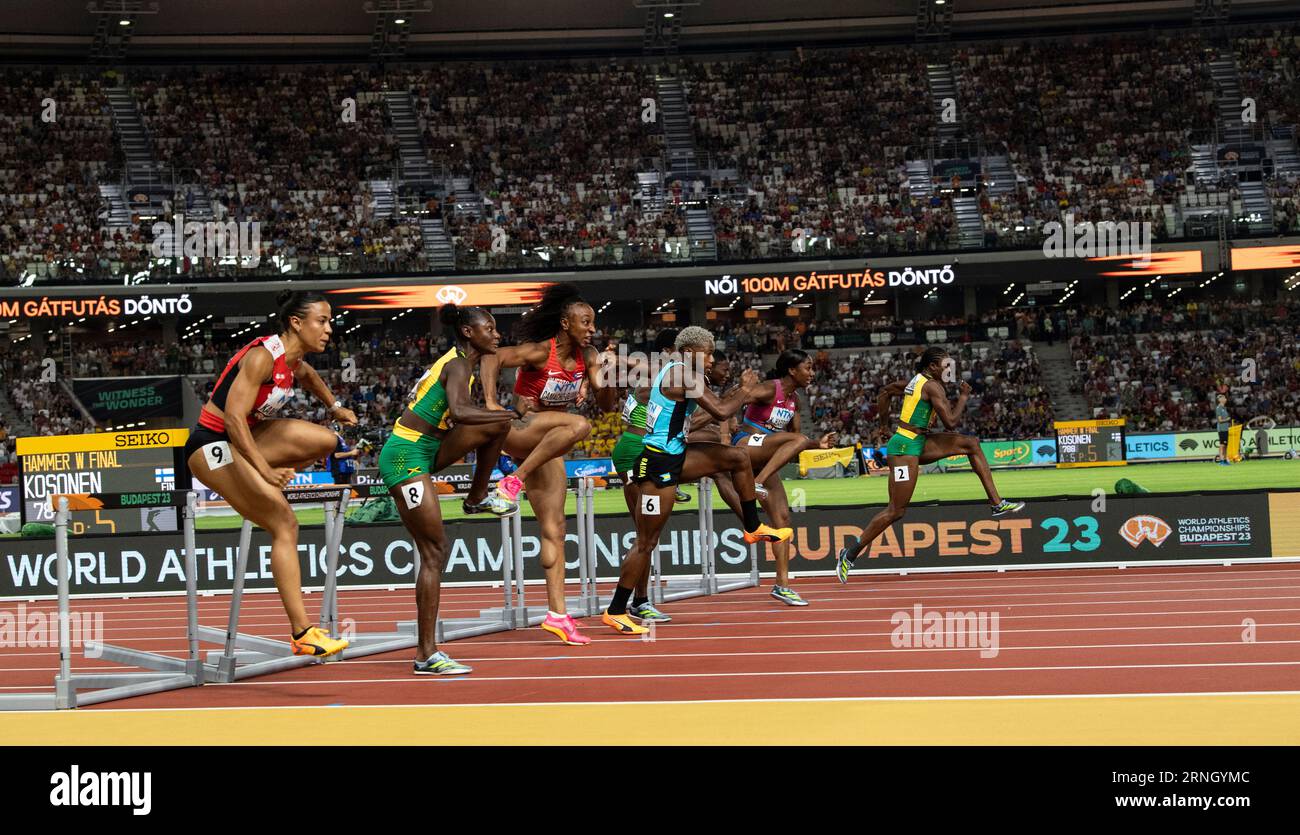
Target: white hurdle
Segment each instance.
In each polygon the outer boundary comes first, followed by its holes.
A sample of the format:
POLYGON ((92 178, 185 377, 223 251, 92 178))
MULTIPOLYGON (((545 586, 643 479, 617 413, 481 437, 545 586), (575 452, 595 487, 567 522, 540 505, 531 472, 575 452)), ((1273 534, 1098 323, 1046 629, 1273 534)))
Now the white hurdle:
POLYGON ((691 575, 665 578, 662 569, 660 549, 654 550, 651 560, 651 571, 648 595, 653 603, 657 604, 759 586, 759 573, 757 547, 750 545, 750 570, 744 575, 720 580, 717 573, 717 537, 714 524, 713 480, 704 477, 698 484, 698 530, 695 542, 696 552, 699 558, 700 572, 698 576, 691 575))
POLYGON ((50 497, 55 509, 55 527, 59 664, 54 684, 54 694, 0 694, 0 710, 43 710, 66 709, 129 697, 200 685, 204 682, 205 672, 199 656, 197 637, 197 580, 194 521, 196 516, 197 496, 193 491, 155 494, 119 494, 59 495, 50 497), (88 640, 82 641, 85 656, 132 667, 143 668, 152 672, 124 672, 111 670, 89 673, 73 673, 72 666, 70 591, 71 566, 68 539, 68 524, 73 507, 77 509, 98 508, 177 507, 182 509, 187 605, 187 657, 179 658, 88 640), (123 496, 130 496, 132 500, 124 504, 123 496))

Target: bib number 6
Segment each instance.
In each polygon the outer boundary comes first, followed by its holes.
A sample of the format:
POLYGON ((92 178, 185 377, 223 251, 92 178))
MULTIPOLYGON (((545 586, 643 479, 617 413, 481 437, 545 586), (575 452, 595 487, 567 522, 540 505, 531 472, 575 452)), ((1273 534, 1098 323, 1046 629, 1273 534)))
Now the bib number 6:
POLYGON ((660 497, 657 495, 644 495, 642 498, 642 515, 656 516, 660 515, 660 497))

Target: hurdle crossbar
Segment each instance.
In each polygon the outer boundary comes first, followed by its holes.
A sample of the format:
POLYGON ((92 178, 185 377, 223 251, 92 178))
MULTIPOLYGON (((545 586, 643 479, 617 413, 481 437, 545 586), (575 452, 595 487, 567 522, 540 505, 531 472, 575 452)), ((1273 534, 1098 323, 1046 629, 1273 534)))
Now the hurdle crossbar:
POLYGON ((0 709, 66 709, 118 699, 200 685, 205 677, 196 642, 197 606, 197 576, 194 526, 198 496, 191 491, 155 493, 59 494, 49 498, 55 509, 56 568, 58 591, 57 614, 58 622, 59 668, 55 678, 53 694, 17 694, 0 696, 0 709), (173 507, 181 509, 185 551, 188 654, 180 658, 89 640, 83 642, 84 656, 130 667, 143 668, 149 672, 121 672, 110 668, 103 671, 74 673, 72 666, 70 591, 70 557, 68 541, 68 526, 72 510, 124 509, 142 507, 173 507))

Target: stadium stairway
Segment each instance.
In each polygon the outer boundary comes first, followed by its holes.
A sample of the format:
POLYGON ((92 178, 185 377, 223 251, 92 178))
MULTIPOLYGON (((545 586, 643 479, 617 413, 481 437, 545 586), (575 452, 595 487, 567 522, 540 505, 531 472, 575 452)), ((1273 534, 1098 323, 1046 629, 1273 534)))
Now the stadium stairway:
POLYGON ((34 429, 25 415, 14 408, 3 388, 0 386, 0 419, 9 429, 10 437, 21 437, 35 434, 34 429))
POLYGON ((455 203, 456 211, 461 214, 470 215, 480 218, 484 217, 485 209, 483 196, 476 190, 470 177, 464 176, 454 176, 451 185, 455 203))
POLYGON ((961 249, 978 249, 984 245, 983 224, 977 198, 973 196, 953 197, 952 203, 959 230, 959 241, 961 249))
POLYGON ((942 117, 944 109, 943 100, 949 98, 959 103, 957 84, 950 64, 929 64, 926 69, 931 102, 931 109, 934 115, 936 130, 936 136, 941 142, 956 138, 961 132, 961 119, 946 123, 942 117))
MULTIPOLYGON (((1222 147, 1238 147, 1259 140, 1251 126, 1241 121, 1242 93, 1235 55, 1230 51, 1209 62, 1208 67, 1215 86, 1217 123, 1219 146, 1209 148, 1215 160, 1222 147)), ((1241 210, 1251 234, 1262 235, 1271 233, 1274 228, 1272 205, 1262 181, 1262 172, 1255 168, 1247 169, 1243 166, 1241 174, 1258 174, 1259 180, 1242 177, 1238 183, 1241 195, 1241 210)), ((1203 158, 1205 147, 1193 148, 1194 157, 1199 153, 1203 158)))
POLYGON ((698 260, 716 260, 717 254, 715 229, 711 215, 707 208, 687 208, 685 212, 687 231, 691 247, 692 257, 698 260))
POLYGON ((1091 418, 1091 410, 1083 396, 1073 391, 1071 382, 1075 370, 1068 341, 1061 340, 1050 346, 1043 342, 1033 342, 1034 352, 1038 359, 1043 383, 1048 390, 1057 420, 1082 420, 1091 418))
POLYGON ((1005 154, 986 156, 985 161, 986 171, 987 193, 992 197, 999 197, 1016 192, 1017 178, 1009 159, 1005 154))
POLYGON ((131 214, 124 195, 122 186, 117 183, 102 183, 98 186, 101 197, 109 207, 107 212, 104 216, 105 224, 109 231, 128 230, 131 226, 131 214))
POLYGON ((1218 183, 1219 175, 1215 146, 1210 144, 1191 145, 1190 154, 1194 176, 1198 185, 1214 185, 1218 183))
POLYGON ((1209 62, 1208 67, 1215 85, 1216 97, 1216 108, 1220 142, 1227 144, 1239 144, 1251 141, 1251 133, 1249 128, 1241 122, 1242 98, 1239 75, 1235 59, 1229 52, 1228 57, 1221 56, 1209 62))
POLYGON ((685 85, 680 79, 672 76, 656 76, 660 123, 662 127, 669 164, 669 173, 683 178, 694 173, 699 169, 687 102, 685 85))
MULTIPOLYGON (((127 191, 123 194, 122 183, 104 183, 100 185, 118 186, 118 196, 145 195, 151 209, 161 210, 165 201, 174 198, 174 184, 171 169, 164 169, 155 159, 149 135, 132 92, 124 86, 105 89, 105 97, 108 102, 117 141, 125 162, 124 180, 127 191)), ((109 205, 110 221, 116 210, 113 200, 100 187, 101 194, 109 205)))
POLYGON ((399 142, 400 184, 428 188, 435 186, 432 164, 429 160, 422 137, 422 131, 410 91, 386 91, 384 96, 391 123, 391 132, 399 142))
POLYGON ((923 159, 906 161, 905 166, 910 196, 914 198, 928 200, 932 193, 932 178, 929 161, 923 159))
POLYGON ((421 218, 420 223, 424 251, 428 255, 431 266, 436 270, 453 270, 455 266, 455 258, 453 246, 441 219, 421 218))
POLYGON ((392 182, 388 180, 370 180, 368 186, 372 196, 371 207, 376 217, 388 219, 394 218, 396 213, 396 202, 392 182))
POLYGON ((639 172, 637 177, 642 203, 643 211, 657 213, 662 212, 664 204, 663 183, 662 175, 657 171, 639 172))
POLYGON ((1269 235, 1274 229, 1272 204, 1263 183, 1256 181, 1239 182, 1242 212, 1246 220, 1251 234, 1260 235, 1269 235))
MULTIPOLYGON (((668 160, 668 175, 686 182, 690 178, 700 175, 702 169, 696 151, 693 131, 691 125, 685 85, 678 77, 658 75, 656 81, 660 117, 668 160)), ((690 243, 692 257, 698 260, 716 260, 717 252, 716 233, 711 213, 706 206, 686 207, 685 213, 687 232, 690 243)), ((647 211, 652 211, 652 206, 642 204, 647 211)), ((658 202, 662 211, 662 196, 658 202)))
POLYGON ((1297 149, 1294 127, 1290 126, 1275 126, 1267 143, 1268 151, 1274 162, 1274 168, 1275 176, 1282 179, 1290 180, 1300 177, 1300 153, 1297 149))

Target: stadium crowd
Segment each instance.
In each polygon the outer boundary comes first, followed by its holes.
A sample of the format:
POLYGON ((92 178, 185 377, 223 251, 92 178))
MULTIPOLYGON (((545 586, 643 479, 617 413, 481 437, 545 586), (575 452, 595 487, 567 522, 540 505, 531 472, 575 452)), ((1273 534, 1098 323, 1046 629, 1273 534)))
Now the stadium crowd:
MULTIPOLYGON (((711 174, 669 181, 663 191, 643 185, 637 175, 665 167, 665 145, 658 118, 645 118, 643 100, 657 100, 656 64, 635 60, 394 65, 385 71, 357 66, 152 68, 100 72, 8 67, 0 97, 0 278, 51 278, 85 272, 137 276, 405 270, 429 267, 421 218, 442 219, 460 269, 663 262, 690 256, 684 210, 708 206, 721 255, 732 258, 920 252, 955 249, 958 237, 950 184, 913 164, 946 157, 926 78, 929 64, 948 64, 958 87, 957 131, 984 167, 1005 154, 1016 182, 991 182, 987 167, 976 174, 985 247, 1033 245, 1043 224, 1069 212, 1077 219, 1151 221, 1157 238, 1179 234, 1179 201, 1206 197, 1188 179, 1190 145, 1215 125, 1214 90, 1207 63, 1223 53, 1236 57, 1244 91, 1256 96, 1270 134, 1284 140, 1296 120, 1296 29, 1262 26, 1241 30, 1226 49, 1191 30, 1154 36, 1112 35, 1036 41, 964 43, 947 51, 913 45, 821 50, 710 60, 680 59, 672 68, 687 92, 697 151, 711 174), (149 135, 157 175, 174 186, 162 213, 261 224, 262 263, 254 270, 204 258, 178 265, 152 258, 152 218, 112 226, 112 202, 100 189, 122 184, 124 167, 105 90, 126 85, 149 135), (446 193, 397 196, 397 214, 383 201, 403 174, 385 95, 408 92, 425 154, 446 193), (47 121, 28 105, 32 92, 56 102, 59 118, 47 121), (871 77, 871 95, 862 96, 855 79, 871 77)), ((1281 175, 1269 179, 1279 232, 1295 230, 1300 220, 1293 180, 1281 175)))

